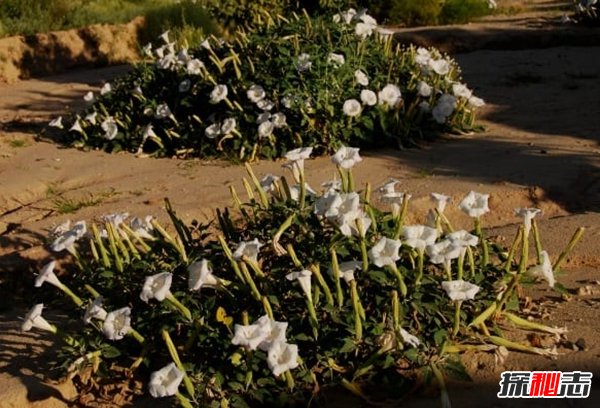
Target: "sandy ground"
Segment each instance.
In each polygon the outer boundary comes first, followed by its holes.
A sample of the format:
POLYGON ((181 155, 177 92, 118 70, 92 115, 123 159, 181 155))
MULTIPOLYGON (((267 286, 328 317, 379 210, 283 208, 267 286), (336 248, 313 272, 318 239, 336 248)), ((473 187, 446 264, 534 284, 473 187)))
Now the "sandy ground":
MULTIPOLYGON (((402 189, 412 194, 411 211, 414 222, 421 222, 430 204, 428 192, 449 193, 457 203, 470 189, 491 194, 491 211, 484 220, 495 240, 510 240, 519 221, 512 213, 515 207, 534 206, 544 210, 540 220, 543 243, 554 260, 578 225, 588 227, 585 236, 571 256, 559 279, 573 294, 568 302, 539 284, 526 292, 538 300, 548 323, 569 327, 569 341, 585 340, 583 351, 560 347, 561 356, 555 360, 513 353, 503 365, 496 365, 489 355, 467 356, 464 361, 476 382, 453 387, 450 395, 456 406, 550 406, 554 407, 597 406, 600 390, 597 380, 600 373, 600 273, 600 214, 600 47, 557 47, 540 50, 502 51, 478 51, 455 56, 464 70, 464 80, 489 103, 480 114, 486 132, 468 136, 445 138, 423 148, 404 151, 365 151, 365 160, 356 168, 357 181, 380 185, 391 176, 401 180, 402 189), (500 371, 514 369, 549 369, 593 371, 596 379, 591 395, 597 399, 505 402, 496 399, 500 371)), ((161 201, 167 196, 185 220, 212 218, 214 209, 231 204, 227 186, 232 184, 241 192, 243 168, 219 162, 142 159, 125 154, 116 155, 70 150, 33 135, 54 116, 81 105, 81 95, 128 69, 116 67, 77 72, 0 87, 0 407, 62 407, 77 393, 68 383, 54 389, 44 382, 45 361, 52 357, 52 339, 36 334, 20 334, 18 316, 24 314, 33 296, 26 284, 48 255, 43 244, 47 229, 66 220, 90 219, 109 212, 124 211, 137 215, 151 214, 165 219, 161 201), (55 200, 60 197, 77 200, 94 198, 101 202, 71 214, 60 214, 55 200)), ((326 157, 307 162, 308 179, 314 186, 333 176, 335 170, 326 157)), ((254 165, 255 172, 282 174, 281 163, 263 162, 254 165)), ((453 208, 447 214, 456 224, 468 226, 468 219, 453 208)), ((407 406, 430 406, 435 402, 429 396, 407 401, 407 406)))

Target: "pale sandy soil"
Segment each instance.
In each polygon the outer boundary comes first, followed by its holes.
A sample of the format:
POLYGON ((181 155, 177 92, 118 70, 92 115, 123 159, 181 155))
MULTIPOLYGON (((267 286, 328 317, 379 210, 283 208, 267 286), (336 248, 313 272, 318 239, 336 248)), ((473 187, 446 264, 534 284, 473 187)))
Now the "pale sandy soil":
MULTIPOLYGON (((569 327, 569 341, 585 340, 585 350, 575 351, 561 346, 561 356, 555 360, 512 353, 504 365, 496 365, 489 355, 468 356, 464 360, 476 382, 451 389, 451 397, 457 406, 597 406, 600 391, 597 380, 600 373, 600 255, 600 47, 559 47, 540 50, 506 51, 479 51, 457 56, 468 84, 488 102, 481 115, 486 132, 469 136, 449 137, 418 149, 399 152, 390 150, 364 152, 365 159, 356 169, 358 183, 369 181, 376 187, 392 176, 401 180, 402 189, 412 193, 411 214, 415 222, 422 221, 429 206, 428 192, 440 192, 452 195, 456 204, 469 189, 491 194, 491 212, 483 219, 494 239, 510 241, 519 220, 512 214, 515 207, 534 206, 544 210, 540 220, 543 243, 554 260, 578 225, 588 227, 585 236, 571 256, 559 279, 573 294, 569 302, 539 284, 528 291, 548 314, 544 322, 569 327), (497 399, 499 372, 511 369, 593 370, 596 379, 591 399, 578 401, 501 401, 497 399)), ((33 301, 33 289, 23 289, 48 254, 43 244, 47 229, 66 220, 90 219, 109 212, 124 211, 137 215, 153 214, 165 220, 162 199, 168 197, 184 220, 212 218, 214 209, 231 204, 227 186, 232 184, 242 192, 240 178, 245 174, 243 168, 219 162, 141 159, 125 154, 116 155, 67 149, 46 140, 37 140, 33 134, 40 124, 71 107, 79 106, 82 94, 127 69, 125 67, 79 72, 0 87, 0 407, 59 407, 76 394, 69 385, 61 386, 62 395, 42 383, 45 361, 52 358, 51 340, 37 334, 20 334, 18 319, 33 301), (76 199, 105 196, 104 202, 67 215, 59 214, 53 200, 57 193, 76 199)), ((307 162, 308 180, 315 186, 333 175, 334 169, 326 157, 307 162)), ((255 172, 283 174, 281 163, 263 162, 254 165, 255 172)), ((438 402, 426 396, 408 401, 407 406, 430 406, 438 402)), ((458 225, 468 226, 468 219, 452 208, 447 215, 458 225)))

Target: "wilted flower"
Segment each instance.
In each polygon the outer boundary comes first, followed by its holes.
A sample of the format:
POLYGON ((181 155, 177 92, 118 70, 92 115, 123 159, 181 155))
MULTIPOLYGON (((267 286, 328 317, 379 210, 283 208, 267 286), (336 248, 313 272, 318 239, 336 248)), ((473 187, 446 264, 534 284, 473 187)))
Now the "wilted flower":
POLYGON ((456 99, 453 95, 443 94, 438 100, 435 106, 432 111, 432 115, 435 121, 441 124, 445 123, 448 117, 453 113, 455 109, 457 104, 456 99))
POLYGON ((377 95, 372 90, 364 89, 361 92, 360 96, 362 103, 368 106, 373 106, 377 104, 377 95))
POLYGON ((402 328, 400 328, 400 335, 402 339, 403 343, 405 343, 413 347, 418 347, 421 343, 419 339, 402 328))
POLYGON ((369 252, 369 256, 371 260, 376 266, 381 267, 391 265, 395 265, 395 262, 400 259, 399 253, 402 241, 383 237, 373 246, 369 252))
POLYGON ((113 140, 117 135, 118 131, 118 127, 116 122, 113 117, 109 117, 103 121, 101 125, 101 127, 104 131, 104 138, 108 140, 113 140))
POLYGON ((275 182, 280 179, 280 177, 272 174, 267 174, 260 179, 260 184, 262 189, 266 192, 270 192, 274 190, 275 188, 275 182))
POLYGON ((48 126, 53 127, 60 128, 58 129, 63 129, 64 127, 62 123, 62 116, 58 116, 58 117, 49 122, 48 126))
POLYGON ((385 104, 391 107, 396 106, 401 100, 401 92, 398 86, 393 84, 387 84, 378 94, 378 99, 380 104, 385 104))
POLYGON ((199 75, 202 73, 202 69, 205 66, 203 62, 197 59, 192 59, 187 62, 186 66, 186 70, 187 74, 192 75, 199 75))
POLYGON ((251 85, 247 92, 247 97, 254 103, 256 103, 260 101, 265 98, 266 94, 263 87, 259 85, 251 85))
POLYGON ((458 245, 449 239, 445 239, 436 243, 426 246, 425 250, 431 262, 435 264, 444 264, 449 262, 453 259, 460 257, 462 247, 458 245))
POLYGON ((298 367, 298 346, 294 344, 290 344, 283 342, 277 342, 271 346, 268 352, 267 361, 269 367, 275 376, 279 376, 286 371, 298 367))
POLYGON ((42 317, 43 303, 39 303, 32 307, 25 317, 21 327, 21 330, 25 332, 30 331, 33 327, 54 333, 56 333, 56 327, 50 324, 47 320, 42 317))
POLYGON ((404 244, 417 250, 424 251, 426 246, 434 244, 437 237, 437 230, 423 225, 414 225, 412 226, 404 226, 402 230, 402 234, 404 237, 404 244))
POLYGON ((172 362, 161 369, 152 373, 150 378, 149 389, 150 394, 155 398, 171 396, 177 394, 178 388, 184 377, 184 373, 176 367, 175 363, 172 362))
POLYGON ((191 87, 191 82, 189 79, 185 79, 179 84, 178 88, 179 92, 184 93, 189 91, 191 87))
POLYGON ((419 95, 423 97, 427 97, 431 96, 432 91, 432 87, 425 82, 424 81, 420 81, 417 85, 417 91, 419 95))
POLYGON ((76 241, 83 237, 86 234, 87 230, 85 221, 80 221, 75 223, 72 228, 58 236, 53 242, 51 246, 52 251, 56 252, 60 252, 66 249, 72 249, 76 241))
POLYGON ((100 94, 103 95, 110 93, 112 91, 112 87, 110 83, 106 82, 102 87, 100 91, 100 94))
POLYGON ((153 139, 159 139, 157 135, 154 131, 153 126, 152 124, 148 124, 144 129, 142 136, 144 141, 148 139, 148 138, 153 139))
POLYGON ((236 129, 237 123, 235 118, 229 118, 224 120, 221 126, 220 130, 221 134, 226 135, 231 133, 235 131, 236 129))
POLYGON ((129 217, 129 213, 125 212, 121 213, 118 213, 108 214, 101 216, 101 218, 104 222, 109 223, 116 227, 117 227, 124 223, 125 220, 129 217))
POLYGON ((163 301, 170 293, 170 289, 172 281, 172 274, 168 272, 164 272, 153 275, 147 277, 143 286, 142 291, 140 294, 140 299, 146 302, 154 298, 159 301, 163 301))
POLYGON ((330 53, 328 57, 328 63, 331 63, 337 66, 340 66, 344 64, 345 62, 345 58, 343 54, 330 53))
POLYGON ((233 254, 233 258, 237 261, 241 261, 244 256, 247 257, 255 262, 257 262, 260 249, 263 245, 259 240, 255 238, 254 240, 250 241, 244 241, 239 243, 238 246, 233 254))
POLYGON ((555 281, 554 275, 550 258, 547 251, 541 251, 540 256, 542 261, 541 264, 528 269, 527 272, 531 276, 544 278, 548 283, 550 287, 554 287, 555 281))
POLYGON ((442 287, 446 292, 449 298, 453 301, 472 300, 481 288, 474 284, 467 282, 463 280, 455 280, 451 281, 445 281, 441 283, 442 287))
POLYGON ((360 103, 360 102, 355 99, 349 99, 344 102, 343 107, 343 111, 347 116, 354 117, 359 116, 362 110, 362 107, 360 103))
POLYGON ((297 60, 297 70, 300 72, 304 72, 308 70, 312 67, 312 63, 310 60, 310 55, 306 53, 301 53, 303 54, 300 54, 297 60))
POLYGON ((120 340, 131 331, 131 308, 127 307, 123 307, 107 314, 106 318, 104 321, 102 330, 105 336, 110 340, 120 340))
POLYGON ((212 268, 208 265, 208 260, 203 259, 189 265, 187 268, 189 274, 188 283, 188 287, 190 291, 199 291, 202 287, 213 288, 217 287, 220 284, 221 280, 213 274, 212 268))
POLYGON ((524 222, 524 231, 526 235, 528 234, 531 228, 531 224, 532 220, 537 214, 541 212, 541 210, 536 208, 520 208, 515 210, 515 214, 518 216, 523 218, 524 222))
POLYGON ((308 298, 312 298, 311 289, 311 282, 312 272, 308 270, 303 270, 299 272, 292 272, 286 275, 286 279, 290 280, 290 281, 294 280, 298 280, 299 283, 303 291, 308 298))
POLYGON ((361 70, 357 69, 354 73, 355 79, 357 83, 363 86, 368 86, 369 82, 369 80, 366 74, 361 70))
POLYGON ((482 194, 471 191, 464 198, 459 205, 459 208, 469 216, 476 218, 481 216, 490 211, 488 204, 489 194, 482 194))
POLYGON ((267 120, 259 124, 258 130, 258 134, 259 138, 264 138, 270 136, 273 132, 275 126, 274 125, 270 120, 267 120))
POLYGON ((362 161, 362 159, 359 154, 359 148, 355 148, 343 146, 332 156, 332 162, 344 169, 348 169, 352 168, 356 164, 362 161))
POLYGON ((153 216, 149 215, 144 218, 144 219, 137 217, 132 218, 129 225, 133 232, 140 237, 147 239, 153 239, 153 235, 150 233, 154 228, 151 223, 153 216))
POLYGON ((93 300, 93 302, 89 303, 87 307, 84 315, 83 320, 85 324, 89 324, 93 319, 104 321, 107 316, 107 311, 102 307, 103 299, 100 295, 93 300))
POLYGON ((228 89, 226 85, 220 84, 214 87, 210 95, 210 103, 215 104, 216 104, 222 101, 227 98, 228 93, 228 89))
POLYGON ((272 115, 271 120, 272 121, 275 128, 281 128, 287 125, 286 118, 285 114, 281 112, 277 112, 272 115))

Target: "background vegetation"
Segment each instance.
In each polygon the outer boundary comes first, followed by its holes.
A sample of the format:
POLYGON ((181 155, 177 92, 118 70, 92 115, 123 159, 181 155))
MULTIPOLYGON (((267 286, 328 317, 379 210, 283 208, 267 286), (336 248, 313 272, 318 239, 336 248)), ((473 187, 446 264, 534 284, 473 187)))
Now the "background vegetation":
POLYGON ((260 22, 262 10, 266 10, 273 15, 305 8, 312 14, 322 14, 347 9, 348 7, 367 8, 381 23, 393 25, 413 25, 463 23, 491 12, 485 0, 296 0, 43 0, 1 0, 0 5, 0 37, 15 35, 29 35, 56 30, 84 27, 91 24, 104 23, 124 23, 138 16, 146 16, 148 31, 141 34, 142 40, 152 38, 167 28, 173 29, 176 37, 182 35, 190 41, 197 39, 199 30, 211 33, 217 32, 217 24, 226 31, 231 32, 238 26, 260 22))

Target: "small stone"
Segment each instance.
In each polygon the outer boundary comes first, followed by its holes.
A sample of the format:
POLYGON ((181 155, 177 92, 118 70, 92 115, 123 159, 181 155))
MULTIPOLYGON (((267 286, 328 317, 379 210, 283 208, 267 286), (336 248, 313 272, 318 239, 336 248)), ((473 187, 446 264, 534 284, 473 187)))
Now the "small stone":
POLYGON ((586 343, 584 339, 583 338, 579 338, 575 343, 576 346, 581 350, 586 350, 586 343))

